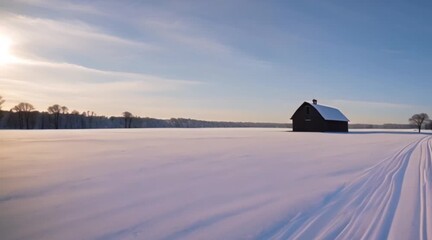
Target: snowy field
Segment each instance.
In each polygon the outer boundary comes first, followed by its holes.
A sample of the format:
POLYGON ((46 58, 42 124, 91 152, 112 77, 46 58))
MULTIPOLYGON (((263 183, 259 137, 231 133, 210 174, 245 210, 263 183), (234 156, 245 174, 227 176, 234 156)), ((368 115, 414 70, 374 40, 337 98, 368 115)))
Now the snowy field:
POLYGON ((412 131, 355 131, 347 134, 327 133, 294 133, 279 129, 134 129, 125 130, 0 131, 0 239, 253 239, 432 239, 432 172, 431 161, 432 133, 418 134, 412 131))

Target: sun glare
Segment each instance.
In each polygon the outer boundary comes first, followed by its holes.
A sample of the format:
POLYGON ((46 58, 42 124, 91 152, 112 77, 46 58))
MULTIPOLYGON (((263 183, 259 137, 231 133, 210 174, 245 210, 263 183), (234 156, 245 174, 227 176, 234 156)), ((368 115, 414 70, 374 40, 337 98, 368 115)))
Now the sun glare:
POLYGON ((12 54, 11 53, 11 47, 12 43, 11 39, 5 36, 1 36, 0 34, 0 64, 6 64, 12 62, 13 60, 14 59, 12 54))

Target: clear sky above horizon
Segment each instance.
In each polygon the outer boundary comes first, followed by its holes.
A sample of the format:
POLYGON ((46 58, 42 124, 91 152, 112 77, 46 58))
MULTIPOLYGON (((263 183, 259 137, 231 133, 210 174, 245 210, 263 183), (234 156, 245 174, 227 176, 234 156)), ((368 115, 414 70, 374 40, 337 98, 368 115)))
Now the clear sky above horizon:
POLYGON ((160 118, 180 117, 210 120, 267 122, 290 122, 291 115, 302 102, 316 98, 322 104, 338 107, 354 123, 407 123, 407 119, 415 113, 425 112, 432 116, 431 94, 432 80, 432 2, 428 1, 249 1, 244 0, 196 1, 86 1, 30 0, 0 1, 0 93, 6 101, 2 109, 8 109, 20 102, 31 102, 39 111, 57 103, 81 111, 90 110, 102 115, 118 115, 127 110, 136 115, 160 118))

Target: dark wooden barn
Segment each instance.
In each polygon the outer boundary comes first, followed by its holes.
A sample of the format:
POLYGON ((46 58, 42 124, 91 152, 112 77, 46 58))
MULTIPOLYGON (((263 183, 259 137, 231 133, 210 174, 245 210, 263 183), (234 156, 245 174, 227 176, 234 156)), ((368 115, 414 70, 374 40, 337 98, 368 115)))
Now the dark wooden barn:
POLYGON ((308 102, 304 102, 295 112, 291 118, 292 119, 293 131, 306 132, 348 132, 348 120, 341 111, 335 108, 319 105, 315 99, 314 99, 312 104, 308 102))

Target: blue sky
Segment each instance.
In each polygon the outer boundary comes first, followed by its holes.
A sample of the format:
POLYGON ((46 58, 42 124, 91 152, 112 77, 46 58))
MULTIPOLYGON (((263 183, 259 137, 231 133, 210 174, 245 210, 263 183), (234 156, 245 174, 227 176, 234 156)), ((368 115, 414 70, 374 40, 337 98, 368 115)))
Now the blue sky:
POLYGON ((290 122, 289 118, 301 103, 316 98, 323 104, 339 107, 353 123, 407 123, 407 119, 415 113, 425 112, 432 116, 431 96, 432 78, 432 2, 424 1, 153 1, 84 1, 21 0, 11 2, 3 0, 0 4, 0 44, 8 45, 0 64, 0 94, 7 100, 5 109, 21 101, 29 101, 39 110, 44 110, 50 105, 58 103, 80 111, 91 110, 104 115, 119 115, 126 109, 137 115, 162 118, 181 117, 214 120, 277 122, 290 122))

